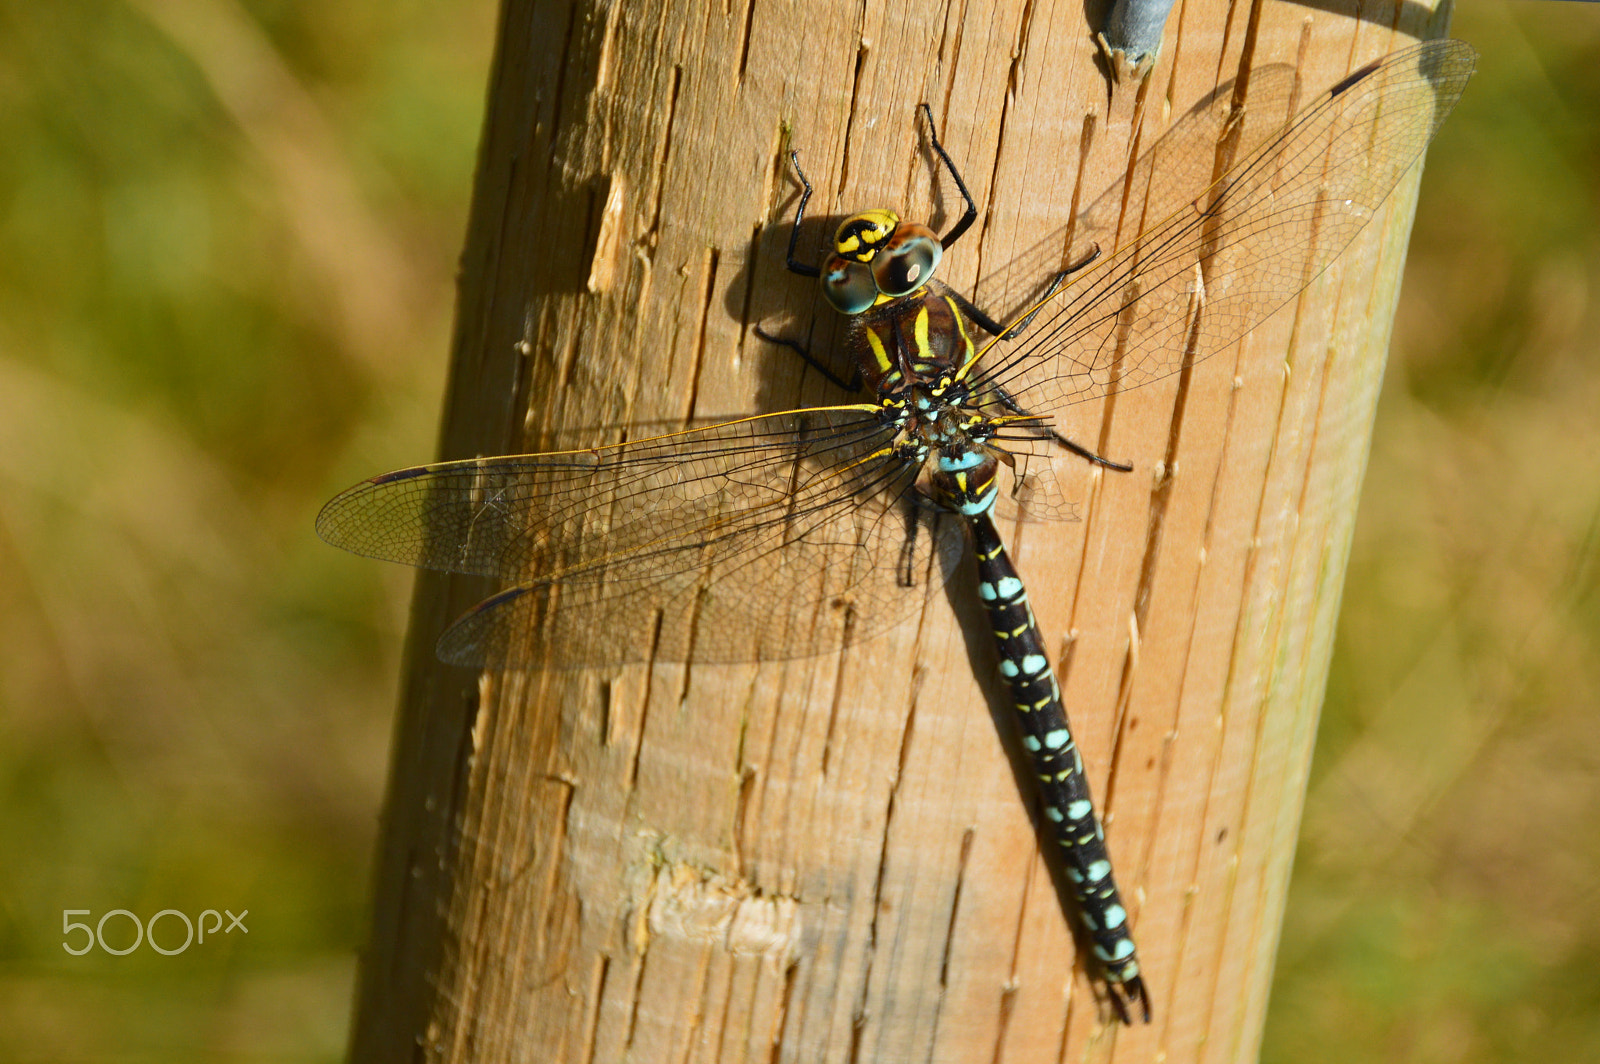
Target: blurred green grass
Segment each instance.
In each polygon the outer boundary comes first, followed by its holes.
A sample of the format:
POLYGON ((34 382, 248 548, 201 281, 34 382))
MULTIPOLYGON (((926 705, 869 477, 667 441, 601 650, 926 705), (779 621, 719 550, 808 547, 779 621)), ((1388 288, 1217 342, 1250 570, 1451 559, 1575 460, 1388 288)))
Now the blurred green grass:
MULTIPOLYGON (((334 1060, 341 1056, 383 775, 408 574, 392 566, 353 566, 308 534, 317 504, 361 475, 415 461, 432 436, 495 12, 491 1, 347 0, 331 5, 229 0, 0 1, 0 555, 0 788, 0 1060, 334 1060), (176 958, 64 954, 58 922, 62 909, 250 909, 248 940, 223 935, 176 958)), ((1469 4, 1454 31, 1484 53, 1479 75, 1430 156, 1388 384, 1383 398, 1262 1056, 1275 1061, 1600 1059, 1599 906, 1596 542, 1600 537, 1600 382, 1593 297, 1600 247, 1600 23, 1586 4, 1469 4)))
MULTIPOLYGON (((0 1060, 336 1060, 342 1056, 395 695, 398 641, 409 573, 350 565, 309 533, 318 502, 362 474, 417 459, 417 442, 432 439, 493 30, 492 1, 344 0, 337 4, 176 0, 0 2, 0 480, 0 789, 0 1060), (169 958, 143 948, 122 958, 62 951, 62 910, 129 911, 250 909, 246 927, 169 958)), ((161 930, 170 948, 184 932, 170 917, 161 930)))
POLYGON ((1479 72, 1429 155, 1358 524, 1261 1057, 1267 1062, 1600 1060, 1600 569, 1600 315, 1595 304, 1600 255, 1600 20, 1592 4, 1462 4, 1451 32, 1481 50, 1479 72))

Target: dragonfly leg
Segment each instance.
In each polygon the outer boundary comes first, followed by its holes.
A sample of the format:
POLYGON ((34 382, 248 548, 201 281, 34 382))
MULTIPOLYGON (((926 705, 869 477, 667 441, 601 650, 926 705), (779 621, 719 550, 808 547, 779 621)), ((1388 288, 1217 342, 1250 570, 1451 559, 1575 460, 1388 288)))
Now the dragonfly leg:
POLYGON ((1072 453, 1094 464, 1120 472, 1132 472, 1134 466, 1130 463, 1120 463, 1110 460, 1050 429, 1050 436, 1057 444, 1072 453))
POLYGON ((903 513, 905 532, 897 565, 897 584, 903 588, 911 588, 917 585, 916 563, 917 543, 920 527, 917 514, 908 500, 903 513))
POLYGON ((1029 313, 1009 328, 1004 326, 957 293, 951 293, 968 317, 987 332, 1002 341, 1010 341, 1022 334, 1069 276, 1080 271, 1098 258, 1100 254, 1099 246, 1095 245, 1081 260, 1068 266, 1056 274, 1047 290, 1043 294, 1029 313))
POLYGON ((759 326, 755 326, 754 331, 762 340, 785 347, 795 352, 809 365, 831 383, 851 393, 858 393, 864 384, 859 365, 851 378, 843 378, 821 360, 811 354, 807 347, 798 341, 769 334, 759 326))
POLYGON ((947 235, 941 238, 941 246, 947 250, 969 229, 976 219, 978 213, 974 199, 950 156, 939 139, 930 106, 924 102, 920 106, 928 125, 930 144, 950 173, 955 182, 965 204, 964 212, 947 235))
POLYGON ((786 254, 786 267, 793 273, 812 278, 820 278, 821 272, 819 267, 800 262, 796 259, 795 254, 798 238, 806 207, 813 191, 813 187, 799 165, 797 150, 791 150, 790 159, 797 177, 802 186, 802 191, 797 207, 786 254))
POLYGON ((1058 273, 1037 306, 1020 321, 1008 329, 958 293, 950 293, 966 316, 986 332, 1004 341, 1010 341, 1022 333, 1032 321, 1044 304, 1055 292, 1071 270, 1064 270, 1058 273))
POLYGON ((1041 424, 1033 426, 1021 426, 1033 434, 1035 438, 1051 440, 1070 452, 1094 464, 1120 472, 1132 472, 1132 464, 1119 463, 1106 458, 1066 437, 1048 426, 1047 419, 1022 407, 1010 393, 999 383, 985 380, 984 387, 990 390, 998 403, 1015 414, 1028 418, 1038 418, 1041 424))

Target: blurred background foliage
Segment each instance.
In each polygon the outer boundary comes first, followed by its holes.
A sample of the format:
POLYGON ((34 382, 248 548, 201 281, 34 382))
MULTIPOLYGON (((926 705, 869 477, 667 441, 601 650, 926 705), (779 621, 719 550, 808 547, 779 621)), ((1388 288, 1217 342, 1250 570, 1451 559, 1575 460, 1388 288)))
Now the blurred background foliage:
MULTIPOLYGON (((311 536, 310 515, 338 487, 430 453, 493 30, 493 0, 69 0, 0 0, 0 722, 0 1061, 337 1060, 342 1054, 386 758, 409 573, 353 562, 311 536), (248 935, 219 935, 182 955, 67 956, 58 923, 62 909, 250 909, 248 935)), ((1600 252, 1600 20, 1588 4, 1473 3, 1457 14, 1455 33, 1481 49, 1481 71, 1431 154, 1362 509, 1263 1053, 1267 1062, 1600 1060, 1600 595, 1600 354, 1594 297, 1600 252)))
MULTIPOLYGON (((317 505, 341 485, 431 452, 494 27, 494 0, 68 0, 0 0, 0 647, 0 1059, 21 1061, 338 1060, 343 1053, 356 951, 362 940, 410 573, 392 566, 354 565, 310 532, 317 505), (60 914, 65 910, 250 910, 246 927, 168 959, 144 947, 124 957, 63 952, 60 914)), ((183 927, 170 917, 160 928, 168 948, 182 941, 183 927)), ((106 937, 131 944, 131 924, 114 918, 106 937)))
POLYGON ((1282 940, 1262 1060, 1274 1064, 1600 1060, 1600 305, 1600 14, 1591 3, 1473 3, 1458 7, 1451 32, 1481 50, 1478 73, 1429 155, 1361 507, 1282 940))

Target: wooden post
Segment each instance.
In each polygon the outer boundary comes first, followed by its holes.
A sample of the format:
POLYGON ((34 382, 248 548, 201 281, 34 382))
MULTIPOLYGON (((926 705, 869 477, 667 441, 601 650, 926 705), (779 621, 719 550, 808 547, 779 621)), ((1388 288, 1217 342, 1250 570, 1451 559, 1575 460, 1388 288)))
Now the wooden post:
MULTIPOLYGON (((762 665, 654 665, 475 675, 434 661, 431 645, 447 621, 490 589, 475 580, 421 579, 379 858, 372 938, 362 962, 352 1044, 353 1061, 861 1061, 1252 1060, 1257 1047, 1353 516, 1415 193, 1409 179, 1343 257, 1299 301, 1191 373, 1069 411, 1068 432, 1136 470, 1103 476, 1068 457, 1059 476, 1082 490, 1082 522, 1004 527, 1047 636, 1128 902, 1156 1012, 1151 1026, 1107 1027, 1090 991, 996 727, 994 664, 967 573, 894 632, 829 657, 762 665)), ((1207 0, 1182 7, 1148 83, 1111 85, 1079 2, 887 3, 506 0, 467 247, 441 451, 446 458, 541 449, 571 430, 747 413, 844 399, 751 327, 806 336, 825 351, 838 323, 782 261, 796 193, 784 153, 802 149, 819 217, 884 205, 947 227, 957 207, 949 190, 937 195, 915 108, 927 100, 984 213, 942 269, 948 283, 969 292, 1120 179, 1131 152, 1244 65, 1295 64, 1306 101, 1363 63, 1410 42, 1389 25, 1279 4, 1252 12, 1207 0)), ((1438 37, 1444 18, 1407 5, 1407 33, 1438 37)), ((816 258, 821 225, 803 232, 803 253, 816 258)))

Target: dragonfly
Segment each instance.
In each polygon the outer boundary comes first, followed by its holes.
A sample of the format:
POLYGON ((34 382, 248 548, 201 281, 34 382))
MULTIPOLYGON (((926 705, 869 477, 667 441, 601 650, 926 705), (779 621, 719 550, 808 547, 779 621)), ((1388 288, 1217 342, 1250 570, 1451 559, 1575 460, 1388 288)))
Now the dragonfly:
MULTIPOLYGON (((790 152, 801 189, 788 244, 787 268, 818 281, 826 301, 847 320, 842 347, 856 369, 847 381, 797 342, 783 340, 838 384, 866 391, 863 401, 761 414, 618 443, 430 464, 383 474, 351 487, 327 503, 316 520, 323 539, 358 554, 449 572, 496 577, 507 586, 451 624, 436 646, 444 661, 486 668, 613 666, 631 661, 766 662, 822 654, 885 632, 922 604, 970 554, 1021 746, 1032 763, 1040 824, 1066 882, 1063 901, 1093 955, 1088 965, 1120 1023, 1151 1019, 1151 1000, 1086 774, 1025 586, 998 533, 996 518, 1073 519, 1075 505, 1053 470, 1062 454, 1114 470, 1131 470, 1071 441, 1056 424, 1067 408, 1172 375, 1226 347, 1297 295, 1350 243, 1425 149, 1472 76, 1476 54, 1464 43, 1442 39, 1399 50, 1352 73, 1296 114, 1257 133, 1218 179, 1216 129, 1189 147, 1176 128, 1131 170, 1145 190, 1147 210, 1171 208, 1165 219, 1122 241, 1109 235, 1039 284, 1040 294, 1003 322, 933 277, 942 259, 976 220, 978 209, 923 105, 932 148, 960 192, 965 211, 944 236, 881 207, 846 217, 820 266, 795 257, 812 185, 790 152)), ((1085 232, 1111 232, 1096 215, 1124 202, 1117 188, 1082 215, 1085 232)))

